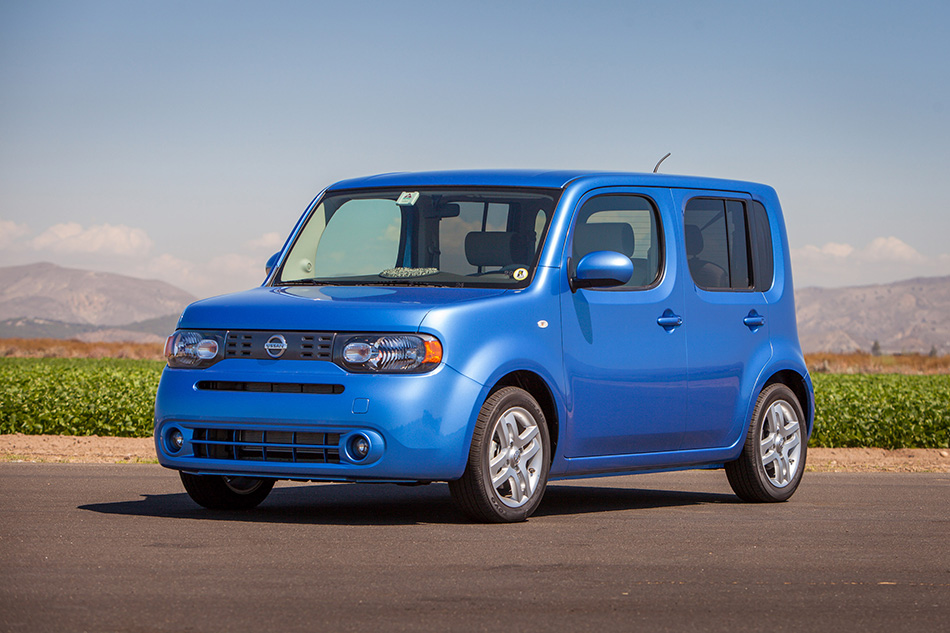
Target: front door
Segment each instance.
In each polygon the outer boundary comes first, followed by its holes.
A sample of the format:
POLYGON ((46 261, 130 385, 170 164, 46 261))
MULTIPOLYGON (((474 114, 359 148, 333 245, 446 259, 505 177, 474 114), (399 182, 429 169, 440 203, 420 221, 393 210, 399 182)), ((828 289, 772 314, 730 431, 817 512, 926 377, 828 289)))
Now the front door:
POLYGON ((566 430, 565 456, 569 458, 660 452, 679 448, 687 414, 687 361, 686 338, 677 320, 684 314, 684 294, 673 243, 675 230, 669 189, 620 189, 592 192, 579 200, 564 259, 569 270, 587 253, 604 250, 619 252, 633 260, 634 275, 628 284, 616 288, 564 290, 561 301, 564 361, 571 410, 566 430))

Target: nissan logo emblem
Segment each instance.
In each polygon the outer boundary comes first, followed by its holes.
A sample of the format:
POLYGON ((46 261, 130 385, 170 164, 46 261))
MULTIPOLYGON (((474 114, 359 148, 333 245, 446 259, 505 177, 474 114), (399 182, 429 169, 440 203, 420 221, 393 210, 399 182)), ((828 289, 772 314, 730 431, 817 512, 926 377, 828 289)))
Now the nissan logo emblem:
POLYGON ((273 335, 265 342, 264 347, 267 354, 272 358, 276 359, 282 356, 288 346, 286 339, 281 335, 273 335))

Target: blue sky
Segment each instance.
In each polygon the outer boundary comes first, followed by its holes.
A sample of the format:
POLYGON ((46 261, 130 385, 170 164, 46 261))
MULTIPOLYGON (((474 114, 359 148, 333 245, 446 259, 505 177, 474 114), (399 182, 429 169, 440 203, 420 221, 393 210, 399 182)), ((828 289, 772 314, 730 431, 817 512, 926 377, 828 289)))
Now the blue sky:
POLYGON ((669 150, 663 171, 767 182, 777 189, 784 205, 798 286, 863 284, 919 276, 950 275, 950 212, 942 188, 950 163, 950 10, 948 2, 441 2, 57 2, 2 0, 0 4, 0 266, 42 261, 166 280, 202 296, 256 285, 268 254, 275 251, 316 192, 337 179, 388 171, 485 167, 569 168, 647 171, 669 150))

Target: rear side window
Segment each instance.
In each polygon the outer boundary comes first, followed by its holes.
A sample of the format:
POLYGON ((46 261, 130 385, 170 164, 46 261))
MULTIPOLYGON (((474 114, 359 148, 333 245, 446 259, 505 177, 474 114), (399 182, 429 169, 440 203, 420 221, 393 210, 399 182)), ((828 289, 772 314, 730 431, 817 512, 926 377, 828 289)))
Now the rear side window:
POLYGON ((686 248, 690 273, 697 286, 707 290, 749 290, 753 288, 753 275, 751 234, 745 202, 738 200, 711 198, 694 198, 688 202, 684 213, 686 248))
POLYGON ((774 271, 773 249, 769 221, 765 207, 757 201, 753 201, 751 207, 752 214, 751 219, 755 238, 753 242, 753 258, 755 273, 754 278, 756 290, 765 292, 772 286, 774 271))
POLYGON ((661 243, 661 231, 656 210, 652 202, 645 197, 629 195, 603 195, 592 198, 584 203, 577 217, 574 230, 572 257, 575 263, 588 253, 596 251, 612 251, 621 253, 631 259, 634 271, 631 280, 620 288, 634 288, 652 286, 658 277, 662 260, 661 243))

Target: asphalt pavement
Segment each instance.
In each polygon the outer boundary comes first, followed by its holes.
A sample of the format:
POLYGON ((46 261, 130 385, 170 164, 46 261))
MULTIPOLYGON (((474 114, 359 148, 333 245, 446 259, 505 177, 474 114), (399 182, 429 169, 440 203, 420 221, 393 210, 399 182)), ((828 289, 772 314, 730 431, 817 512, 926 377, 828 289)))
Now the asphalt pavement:
POLYGON ((950 624, 950 474, 807 473, 801 488, 788 504, 742 504, 731 492, 722 471, 698 471, 559 482, 551 484, 538 513, 523 525, 473 525, 453 508, 446 485, 414 486, 281 483, 259 509, 243 513, 207 511, 195 506, 181 489, 176 473, 151 465, 108 465, 0 463, 0 630, 7 631, 556 631, 947 631, 950 624))

